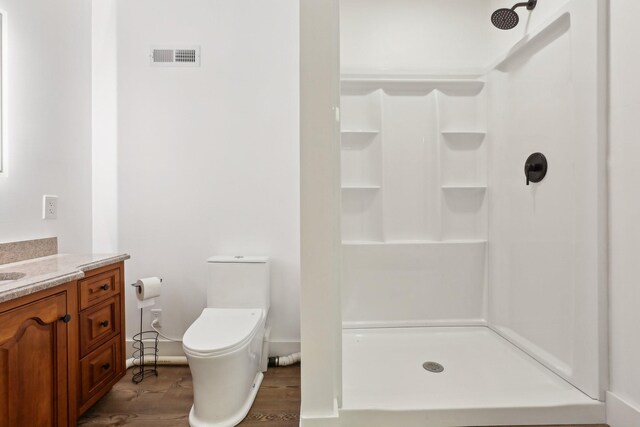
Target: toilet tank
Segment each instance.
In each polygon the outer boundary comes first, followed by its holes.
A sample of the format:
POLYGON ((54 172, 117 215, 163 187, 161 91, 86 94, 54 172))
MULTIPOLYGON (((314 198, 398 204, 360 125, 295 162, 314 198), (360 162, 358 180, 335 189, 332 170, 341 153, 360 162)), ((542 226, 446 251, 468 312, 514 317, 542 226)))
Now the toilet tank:
POLYGON ((270 305, 270 273, 268 257, 254 256, 215 256, 208 259, 209 279, 207 287, 207 308, 260 308, 268 312, 270 305))

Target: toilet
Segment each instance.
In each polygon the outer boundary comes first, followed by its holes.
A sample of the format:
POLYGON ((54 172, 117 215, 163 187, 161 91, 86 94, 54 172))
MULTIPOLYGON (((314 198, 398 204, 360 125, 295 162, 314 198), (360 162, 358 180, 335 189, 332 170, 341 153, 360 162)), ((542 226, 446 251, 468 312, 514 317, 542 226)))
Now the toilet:
POLYGON ((226 256, 208 258, 209 279, 207 285, 207 306, 198 318, 188 329, 183 338, 183 348, 189 364, 193 379, 194 402, 189 417, 191 427, 231 427, 241 422, 250 410, 263 378, 261 366, 265 325, 270 305, 269 261, 267 257, 226 256))

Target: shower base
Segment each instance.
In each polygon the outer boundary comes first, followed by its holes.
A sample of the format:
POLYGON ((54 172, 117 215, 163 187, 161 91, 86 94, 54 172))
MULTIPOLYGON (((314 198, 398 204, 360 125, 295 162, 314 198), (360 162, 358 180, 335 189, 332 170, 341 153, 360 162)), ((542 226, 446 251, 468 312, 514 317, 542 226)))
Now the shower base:
MULTIPOLYGON (((587 396, 487 327, 451 327, 348 329, 343 330, 343 399, 339 425, 351 427, 400 426, 406 427, 571 424, 588 424, 605 423, 605 404, 587 396), (435 362, 445 369, 441 372, 431 372, 423 367, 424 362, 435 362)), ((427 369, 436 366, 427 364, 427 369)))

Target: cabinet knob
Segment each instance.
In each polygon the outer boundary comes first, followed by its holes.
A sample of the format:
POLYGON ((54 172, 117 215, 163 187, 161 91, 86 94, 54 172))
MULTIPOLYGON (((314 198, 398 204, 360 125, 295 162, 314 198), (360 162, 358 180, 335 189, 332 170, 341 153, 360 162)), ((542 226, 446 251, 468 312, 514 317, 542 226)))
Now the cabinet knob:
POLYGON ((102 365, 102 369, 104 370, 108 370, 110 368, 110 364, 108 363, 106 363, 102 365))
POLYGON ((106 320, 102 322, 100 322, 100 325, 103 327, 107 327, 109 326, 109 322, 110 321, 106 320))
POLYGON ((109 288, 110 288, 108 284, 105 284, 100 287, 100 288, 105 291, 109 290, 109 288))
POLYGON ((69 323, 70 322, 72 317, 71 316, 70 314, 67 314, 63 316, 59 319, 65 323, 69 323))

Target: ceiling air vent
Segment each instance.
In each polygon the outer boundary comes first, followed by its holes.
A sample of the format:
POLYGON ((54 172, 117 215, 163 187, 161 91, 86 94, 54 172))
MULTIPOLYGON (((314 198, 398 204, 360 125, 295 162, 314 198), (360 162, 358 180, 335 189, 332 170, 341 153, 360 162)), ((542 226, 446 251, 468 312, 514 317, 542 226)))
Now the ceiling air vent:
POLYGON ((200 47, 182 47, 178 48, 162 47, 152 47, 150 54, 151 65, 156 66, 188 67, 196 67, 200 66, 200 47))

